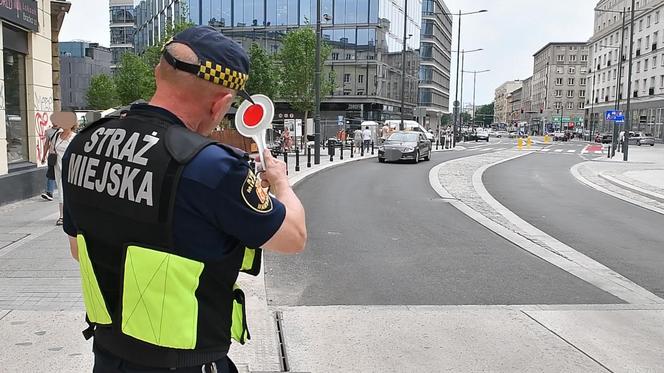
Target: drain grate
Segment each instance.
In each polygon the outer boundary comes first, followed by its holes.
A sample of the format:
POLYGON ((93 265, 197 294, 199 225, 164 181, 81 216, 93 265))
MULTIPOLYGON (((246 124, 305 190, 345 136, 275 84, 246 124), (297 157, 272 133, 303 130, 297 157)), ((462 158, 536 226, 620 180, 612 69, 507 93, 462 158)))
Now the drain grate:
POLYGON ((274 315, 276 323, 277 329, 278 344, 279 354, 279 359, 281 370, 281 372, 290 372, 290 369, 287 356, 285 342, 282 325, 283 320, 282 311, 276 311, 274 315))

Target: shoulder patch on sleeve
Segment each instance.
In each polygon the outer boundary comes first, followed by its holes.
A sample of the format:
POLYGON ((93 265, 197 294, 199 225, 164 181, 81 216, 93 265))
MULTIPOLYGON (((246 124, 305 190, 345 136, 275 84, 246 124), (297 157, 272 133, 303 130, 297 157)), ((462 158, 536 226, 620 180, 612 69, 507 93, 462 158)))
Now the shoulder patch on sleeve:
POLYGON ((269 213, 273 208, 272 200, 267 191, 258 184, 259 183, 258 179, 252 170, 249 169, 245 180, 241 188, 241 195, 246 205, 253 210, 260 213, 269 213))

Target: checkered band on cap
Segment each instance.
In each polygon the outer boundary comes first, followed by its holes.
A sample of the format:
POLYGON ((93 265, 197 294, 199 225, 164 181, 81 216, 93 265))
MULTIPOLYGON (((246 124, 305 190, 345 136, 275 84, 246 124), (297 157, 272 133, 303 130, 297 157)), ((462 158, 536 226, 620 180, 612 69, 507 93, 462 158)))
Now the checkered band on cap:
POLYGON ((249 77, 248 74, 238 72, 210 61, 206 61, 201 67, 197 75, 202 78, 213 83, 221 85, 234 90, 239 90, 244 89, 246 83, 249 77))

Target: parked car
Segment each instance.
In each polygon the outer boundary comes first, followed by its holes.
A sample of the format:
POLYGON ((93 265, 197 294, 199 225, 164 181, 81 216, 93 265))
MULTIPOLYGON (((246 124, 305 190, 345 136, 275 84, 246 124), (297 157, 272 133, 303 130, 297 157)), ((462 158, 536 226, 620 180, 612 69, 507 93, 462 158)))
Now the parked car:
POLYGON ((496 137, 500 138, 504 137, 506 138, 510 136, 509 132, 502 130, 500 130, 495 132, 496 133, 496 137))
POLYGON ((391 134, 383 144, 378 149, 378 159, 380 163, 387 161, 409 160, 416 164, 421 160, 430 161, 432 149, 431 141, 429 141, 423 133, 412 131, 399 131, 391 134))
POLYGON ((612 143, 613 139, 613 138, 612 134, 598 134, 595 139, 595 142, 605 144, 612 143))
POLYGON ((565 132, 559 131, 555 132, 554 131, 553 137, 554 141, 567 141, 568 138, 565 132))
POLYGON ((481 128, 477 128, 476 130, 475 141, 482 140, 486 141, 487 143, 489 140, 489 132, 487 129, 481 128))
POLYGON ((517 136, 517 132, 515 131, 511 131, 508 133, 508 137, 511 138, 516 138, 517 136))

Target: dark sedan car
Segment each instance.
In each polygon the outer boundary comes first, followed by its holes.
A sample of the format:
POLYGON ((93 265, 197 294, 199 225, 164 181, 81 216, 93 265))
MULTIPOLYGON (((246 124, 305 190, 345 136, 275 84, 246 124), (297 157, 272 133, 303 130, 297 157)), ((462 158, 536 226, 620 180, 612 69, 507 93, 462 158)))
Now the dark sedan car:
POLYGON ((423 159, 426 161, 430 160, 432 148, 431 143, 421 132, 400 131, 391 134, 383 144, 378 149, 378 158, 379 162, 404 160, 409 160, 416 163, 423 159))

